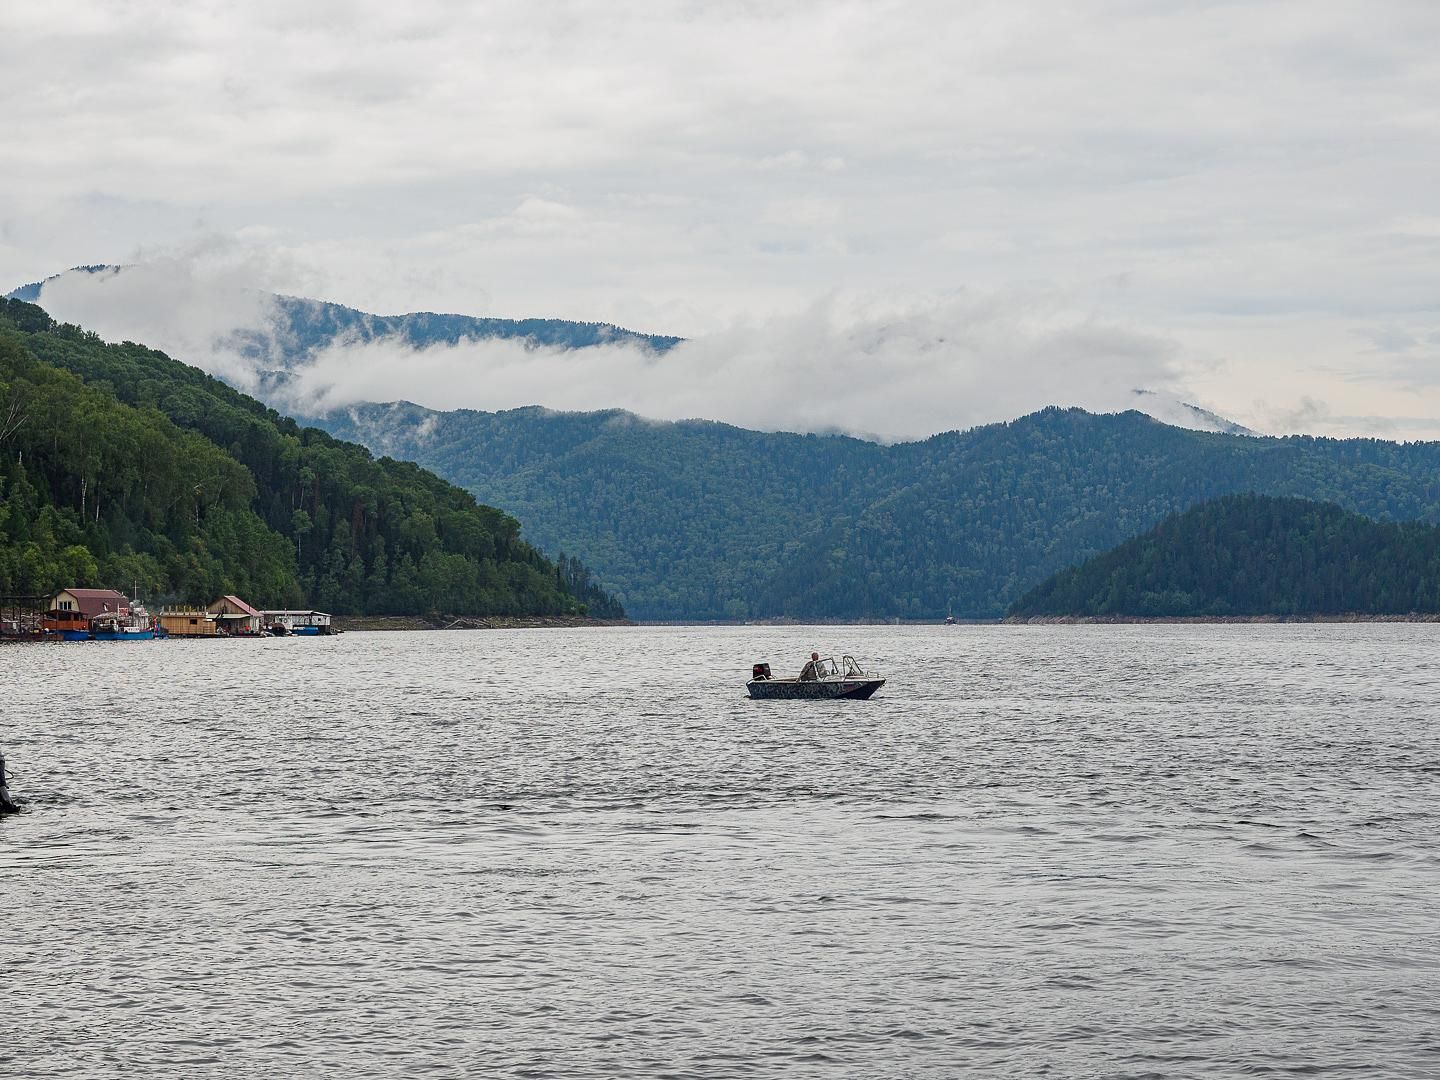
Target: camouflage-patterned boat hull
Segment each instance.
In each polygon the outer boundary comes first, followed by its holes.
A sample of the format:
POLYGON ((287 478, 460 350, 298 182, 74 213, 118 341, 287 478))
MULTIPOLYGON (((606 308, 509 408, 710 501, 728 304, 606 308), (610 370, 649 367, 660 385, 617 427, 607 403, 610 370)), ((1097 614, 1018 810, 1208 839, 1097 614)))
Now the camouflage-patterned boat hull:
POLYGON ((885 684, 885 678, 872 679, 831 679, 803 682, 791 679, 752 680, 746 684, 750 697, 759 699, 806 700, 840 699, 857 700, 868 699, 885 684))

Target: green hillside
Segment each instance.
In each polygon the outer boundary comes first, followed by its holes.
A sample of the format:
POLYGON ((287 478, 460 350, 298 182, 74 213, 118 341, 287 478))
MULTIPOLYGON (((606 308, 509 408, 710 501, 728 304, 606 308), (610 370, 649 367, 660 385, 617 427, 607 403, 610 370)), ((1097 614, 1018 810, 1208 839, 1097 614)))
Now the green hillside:
POLYGON ((576 612, 586 602, 594 615, 619 611, 574 558, 557 567, 520 539, 518 522, 411 463, 382 459, 313 428, 303 428, 200 371, 136 344, 110 345, 74 326, 56 324, 41 309, 19 301, 0 301, 0 593, 43 593, 65 585, 104 584, 138 590, 142 596, 197 601, 234 591, 263 606, 311 605, 337 613, 558 614, 576 612))
MULTIPOLYGON (((447 468, 453 481, 502 503, 511 498, 524 504, 528 536, 544 549, 578 552, 612 586, 623 579, 627 611, 638 605, 647 618, 742 618, 755 611, 749 600, 770 567, 779 566, 832 519, 835 508, 851 498, 871 499, 888 488, 882 448, 856 439, 759 433, 707 421, 655 425, 622 412, 567 414, 532 408, 497 414, 470 413, 428 414, 403 406, 384 411, 386 429, 402 438, 394 454, 447 468), (431 418, 434 430, 422 439, 405 439, 402 433, 431 418)), ((354 426, 340 429, 359 441, 380 431, 354 426)))
POLYGON ((1416 523, 1377 522, 1334 505, 1292 498, 1239 495, 1215 500, 1171 516, 1150 531, 1105 554, 1053 576, 1012 605, 1011 616, 1141 616, 1174 617, 1247 615, 1396 614, 1440 612, 1440 527, 1416 523))
POLYGON ((1399 444, 1369 439, 1263 438, 1174 429, 1137 412, 1106 416, 1053 408, 1013 421, 888 447, 847 437, 754 432, 710 422, 656 423, 618 412, 566 414, 536 408, 498 412, 436 412, 402 404, 362 406, 325 419, 327 429, 392 455, 412 459, 519 516, 537 546, 578 554, 639 618, 881 618, 1000 617, 1014 600, 1047 578, 1152 527, 1171 513, 1223 495, 1250 491, 1330 501, 1378 520, 1440 521, 1440 444, 1399 444))

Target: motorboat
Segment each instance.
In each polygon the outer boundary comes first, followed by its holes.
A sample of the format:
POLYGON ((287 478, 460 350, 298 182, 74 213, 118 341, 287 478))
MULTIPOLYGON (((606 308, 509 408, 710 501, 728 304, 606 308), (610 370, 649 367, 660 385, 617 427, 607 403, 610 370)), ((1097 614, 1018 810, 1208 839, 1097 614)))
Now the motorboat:
POLYGON ((876 693, 887 681, 878 673, 864 671, 852 657, 847 654, 839 665, 831 658, 819 659, 806 664, 804 675, 795 678, 773 677, 768 663, 756 663, 752 669, 752 679, 746 684, 749 696, 756 699, 822 700, 829 699, 865 700, 876 693))
POLYGON ((143 607, 134 604, 127 613, 110 612, 102 613, 91 620, 90 633, 91 640, 104 641, 130 641, 151 640, 156 636, 155 624, 143 607))

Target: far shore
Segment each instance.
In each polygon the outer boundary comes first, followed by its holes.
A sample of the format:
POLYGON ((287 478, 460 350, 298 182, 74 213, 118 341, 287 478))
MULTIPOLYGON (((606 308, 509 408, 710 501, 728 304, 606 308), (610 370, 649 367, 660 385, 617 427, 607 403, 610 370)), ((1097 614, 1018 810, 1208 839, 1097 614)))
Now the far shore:
POLYGON ((332 620, 336 629, 342 631, 381 631, 458 630, 559 628, 575 628, 635 625, 629 620, 599 619, 576 615, 554 616, 438 616, 337 616, 332 620))
POLYGON ((1189 617, 1112 615, 1108 616, 1010 616, 1001 621, 1008 625, 1157 624, 1239 624, 1256 623, 1267 624, 1290 623, 1308 624, 1321 623, 1425 623, 1440 622, 1440 613, 1378 614, 1348 613, 1342 614, 1200 616, 1189 617))
MULTIPOLYGON (((348 631, 391 631, 619 627, 705 627, 900 626, 946 626, 943 620, 925 619, 819 619, 808 621, 795 619, 715 620, 664 620, 596 619, 580 616, 496 616, 474 617, 435 616, 335 617, 336 629, 348 631)), ((1440 622, 1440 614, 1417 613, 1378 615, 1354 614, 1198 616, 1192 617, 1123 616, 1012 616, 1001 619, 956 619, 953 626, 1028 626, 1190 624, 1290 624, 1427 623, 1440 622)))

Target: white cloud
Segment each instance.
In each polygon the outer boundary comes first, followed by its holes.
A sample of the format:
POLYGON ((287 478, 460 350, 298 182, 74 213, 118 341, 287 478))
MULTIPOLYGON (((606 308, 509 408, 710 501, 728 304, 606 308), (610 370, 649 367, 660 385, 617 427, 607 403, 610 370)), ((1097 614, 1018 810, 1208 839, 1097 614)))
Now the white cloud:
MULTIPOLYGON (((1145 405, 1154 412, 1181 393, 1174 345, 1066 308, 1064 297, 1042 292, 962 293, 922 298, 831 296, 795 313, 745 321, 683 343, 661 356, 636 346, 606 346, 577 350, 536 348, 517 340, 484 340, 417 350, 395 338, 365 343, 338 341, 294 367, 277 404, 302 412, 322 412, 366 401, 410 400, 434 408, 502 409, 535 404, 569 411, 620 407, 654 419, 710 418, 755 428, 805 431, 842 430, 888 438, 922 437, 938 431, 1008 418, 1054 403, 1109 411, 1134 407, 1137 387, 1164 393, 1145 405)), ((46 285, 39 301, 58 317, 96 329, 103 336, 144 341, 249 389, 257 386, 259 372, 279 365, 286 343, 268 295, 247 286, 257 275, 275 273, 274 265, 255 264, 232 246, 220 245, 111 274, 69 273, 46 285), (240 349, 240 342, 269 341, 274 349, 255 357, 240 349)))
POLYGON ((83 326, 113 341, 132 341, 152 347, 223 378, 244 390, 254 390, 258 368, 270 366, 245 355, 235 339, 236 331, 251 329, 275 336, 272 296, 249 287, 254 270, 226 256, 235 250, 228 245, 216 252, 192 252, 188 258, 165 258, 121 270, 67 273, 45 284, 39 301, 54 317, 83 326))
MULTIPOLYGON (((8 124, 0 152, 0 280, 15 285, 79 263, 132 262, 222 233, 272 263, 255 283, 389 313, 417 309, 600 320, 703 338, 811 317, 818 296, 1011 295, 1020 283, 1118 327, 1138 327, 1216 362, 1193 385, 1223 413, 1291 411, 1307 393, 1349 419, 1440 414, 1421 375, 1425 357, 1381 356, 1354 333, 1395 325, 1424 339, 1440 288, 1438 172, 1440 7, 1422 0, 1392 0, 1378 9, 1345 0, 1003 2, 814 0, 769 7, 742 0, 640 4, 339 0, 236 5, 58 0, 44 8, 0 6, 0 84, 8 124)), ((177 312, 173 340, 198 345, 189 313, 177 312)))
POLYGON ((1136 386, 1175 389, 1174 349, 1163 341, 1074 317, 1033 299, 959 296, 900 308, 858 305, 853 298, 830 298, 798 314, 740 326, 687 342, 660 356, 632 347, 605 347, 571 351, 528 348, 514 341, 483 341, 414 351, 395 341, 333 346, 300 371, 289 390, 297 405, 322 412, 361 401, 406 399, 434 408, 502 409, 537 404, 568 411, 617 406, 659 420, 701 417, 769 430, 818 431, 836 429, 888 438, 916 437, 1014 416, 1057 402, 1106 411, 1134 407, 1136 386))

